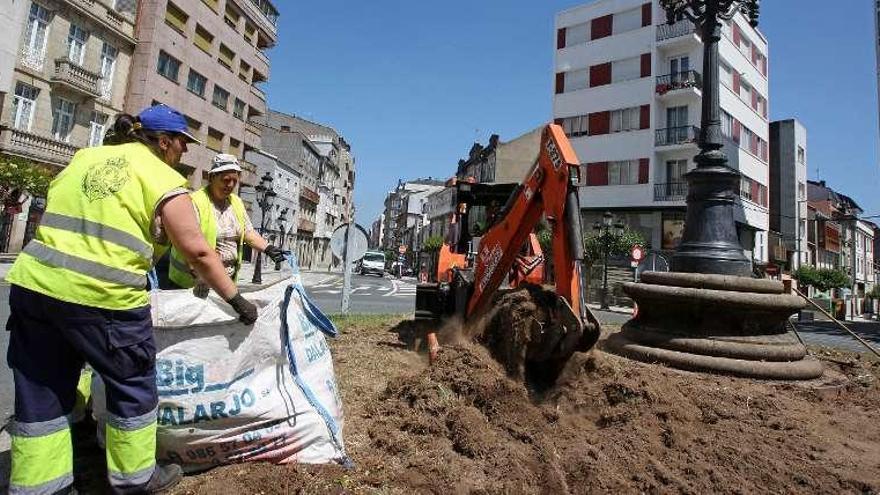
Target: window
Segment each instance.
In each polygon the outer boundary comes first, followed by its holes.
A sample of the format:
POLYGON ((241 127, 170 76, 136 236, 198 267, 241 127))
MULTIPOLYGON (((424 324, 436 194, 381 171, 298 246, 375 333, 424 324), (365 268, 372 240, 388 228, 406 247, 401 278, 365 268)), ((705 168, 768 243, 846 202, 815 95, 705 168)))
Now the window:
POLYGON ((233 116, 239 119, 243 119, 245 111, 245 102, 238 98, 235 98, 233 108, 233 116))
POLYGON ((71 24, 69 29, 68 42, 68 59, 75 64, 81 66, 83 62, 85 50, 85 46, 87 41, 88 35, 86 31, 75 24, 71 24))
POLYGON ((640 107, 625 108, 627 109, 614 110, 610 112, 610 132, 618 132, 636 130, 640 128, 640 107))
POLYGON ((611 82, 619 82, 641 78, 641 57, 632 57, 630 58, 611 62, 611 82))
POLYGON ((214 35, 212 34, 199 24, 197 24, 195 31, 194 44, 199 48, 205 52, 209 54, 211 53, 212 44, 214 39, 214 35))
POLYGON ((222 142, 224 135, 220 132, 214 129, 209 127, 208 132, 206 145, 208 148, 218 152, 222 152, 222 142))
POLYGON ((612 25, 613 29, 613 34, 618 34, 642 28, 642 6, 622 12, 613 15, 613 21, 612 25))
POLYGON ((243 60, 240 60, 240 64, 239 77, 243 82, 249 83, 249 79, 251 67, 248 63, 243 60))
POLYGON ((806 188, 804 183, 800 182, 798 185, 798 200, 802 201, 806 199, 806 188))
POLYGON ((15 90, 15 95, 13 99, 13 111, 14 115, 13 126, 17 129, 26 131, 30 131, 35 111, 36 102, 39 92, 37 88, 18 81, 15 90))
POLYGON ((223 66, 232 71, 233 61, 235 57, 235 53, 228 47, 221 42, 219 51, 218 60, 223 66))
POLYGON ((51 18, 51 14, 47 9, 36 3, 31 4, 28 24, 25 32, 24 45, 25 43, 22 61, 24 65, 38 70, 42 69, 42 66, 46 48, 49 25, 51 18))
POLYGON ((731 138, 733 134, 733 117, 728 113, 722 110, 721 115, 721 119, 722 135, 726 137, 731 138))
POLYGON ((75 104, 62 98, 58 98, 53 113, 52 134, 55 139, 60 141, 69 142, 71 132, 73 127, 75 110, 75 104))
POLYGON ((751 190, 751 180, 743 176, 742 178, 741 176, 740 193, 741 197, 750 201, 755 201, 752 197, 751 190))
POLYGON ((245 40, 246 40, 251 44, 253 44, 256 32, 256 27, 249 22, 246 22, 245 28, 243 36, 245 40))
POLYGON ((101 146, 106 129, 107 115, 96 111, 93 111, 91 115, 90 126, 89 146, 101 146))
POLYGON ((181 9, 169 1, 166 6, 165 17, 165 22, 174 29, 182 34, 186 32, 186 26, 189 16, 181 9))
POLYGON ((229 149, 230 153, 238 155, 240 151, 241 141, 238 140, 231 137, 230 136, 229 143, 229 149))
POLYGON ((733 69, 725 63, 719 63, 719 72, 720 82, 724 85, 729 88, 734 88, 733 77, 733 69))
POLYGON ((104 40, 102 47, 101 58, 101 69, 100 73, 101 77, 101 93, 103 99, 108 100, 112 97, 113 79, 115 72, 116 61, 118 54, 118 49, 104 40))
POLYGON ((688 164, 688 160, 684 159, 678 160, 670 160, 666 162, 666 179, 668 183, 681 183, 685 182, 684 174, 687 172, 688 164))
POLYGON ((797 146, 797 159, 798 163, 804 164, 805 162, 805 151, 803 147, 799 146, 797 146))
POLYGON ((588 69, 583 69, 581 70, 577 70, 566 72, 564 74, 564 88, 565 92, 574 91, 586 88, 588 85, 588 69))
POLYGON ((187 85, 187 89, 191 92, 199 96, 204 98, 205 89, 207 80, 206 77, 200 74, 191 68, 189 71, 187 85))
POLYGON ((234 8, 230 2, 226 2, 224 19, 227 25, 231 27, 236 30, 241 16, 239 12, 234 8))
POLYGON ((639 164, 638 160, 627 160, 623 161, 615 161, 609 162, 608 169, 608 185, 625 185, 638 184, 638 178, 639 164))
POLYGON ((180 61, 171 56, 166 51, 160 51, 158 58, 157 72, 167 78, 177 83, 178 75, 179 75, 180 61))
POLYGON ((215 84, 213 93, 212 102, 213 105, 226 111, 227 111, 228 107, 229 92, 224 89, 218 85, 215 84))
POLYGON ((219 7, 218 6, 218 0, 202 0, 209 8, 216 12, 218 12, 219 7))
POLYGON ((189 133, 195 137, 197 137, 200 135, 200 131, 202 124, 198 121, 188 116, 185 116, 189 133))
POLYGON ((566 47, 586 43, 590 40, 590 22, 584 23, 572 26, 566 28, 566 47))
POLYGON ((588 134, 589 126, 589 119, 587 115, 581 116, 569 117, 562 119, 562 126, 567 136, 572 137, 583 136, 588 134))

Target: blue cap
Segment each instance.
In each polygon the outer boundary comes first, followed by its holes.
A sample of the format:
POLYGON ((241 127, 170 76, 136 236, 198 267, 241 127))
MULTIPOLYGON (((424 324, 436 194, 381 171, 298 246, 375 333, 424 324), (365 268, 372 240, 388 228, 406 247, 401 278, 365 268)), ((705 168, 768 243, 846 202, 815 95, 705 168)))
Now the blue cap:
POLYGON ((196 138, 189 133, 187 122, 183 114, 176 110, 164 104, 158 104, 145 109, 138 116, 141 124, 144 129, 152 131, 158 131, 178 133, 184 136, 191 142, 200 143, 196 138))

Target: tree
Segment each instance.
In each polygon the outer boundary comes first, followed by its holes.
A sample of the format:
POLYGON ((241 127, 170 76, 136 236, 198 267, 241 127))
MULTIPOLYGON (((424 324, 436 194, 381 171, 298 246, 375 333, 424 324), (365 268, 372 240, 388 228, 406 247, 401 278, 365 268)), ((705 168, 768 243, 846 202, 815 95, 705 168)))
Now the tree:
POLYGON ((18 202, 20 195, 28 195, 32 197, 46 197, 49 185, 54 177, 56 171, 48 167, 36 164, 21 158, 4 155, 0 155, 0 202, 5 205, 11 202, 18 202))
POLYGON ((807 265, 801 265, 795 272, 793 276, 801 285, 815 288, 817 291, 824 292, 833 289, 849 286, 851 281, 849 276, 841 270, 837 269, 816 269, 815 267, 807 265))
POLYGON ((427 238, 424 242, 422 246, 423 251, 434 253, 439 252, 443 245, 444 241, 443 237, 438 235, 434 235, 427 238))
MULTIPOLYGON (((621 233, 609 232, 610 245, 608 247, 608 252, 609 256, 619 256, 628 255, 634 245, 645 245, 645 240, 641 233, 626 226, 621 233)), ((585 255, 586 260, 590 263, 603 259, 605 246, 604 236, 598 232, 586 235, 584 239, 585 255)))

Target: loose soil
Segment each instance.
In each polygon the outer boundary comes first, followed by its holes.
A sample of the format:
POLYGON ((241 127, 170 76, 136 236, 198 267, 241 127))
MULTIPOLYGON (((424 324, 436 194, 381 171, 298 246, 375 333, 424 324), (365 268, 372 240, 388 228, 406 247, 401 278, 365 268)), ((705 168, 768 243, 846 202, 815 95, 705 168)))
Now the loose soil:
POLYGON ((522 381, 509 378, 509 369, 495 360, 486 348, 461 337, 473 334, 444 329, 441 340, 447 342, 434 365, 429 367, 424 352, 424 327, 400 318, 350 318, 338 322, 343 334, 331 344, 345 409, 346 449, 357 467, 249 464, 227 466, 185 479, 174 494, 255 493, 667 493, 880 493, 880 364, 861 355, 813 349, 828 369, 822 380, 806 383, 765 382, 683 372, 657 365, 638 363, 597 350, 574 354, 553 387, 537 391, 522 381))

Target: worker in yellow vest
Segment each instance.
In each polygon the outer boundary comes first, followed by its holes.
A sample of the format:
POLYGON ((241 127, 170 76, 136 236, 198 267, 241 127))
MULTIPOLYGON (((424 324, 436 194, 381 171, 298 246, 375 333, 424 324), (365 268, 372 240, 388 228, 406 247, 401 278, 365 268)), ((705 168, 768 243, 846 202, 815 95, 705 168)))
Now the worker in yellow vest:
POLYGON ((15 494, 73 493, 73 458, 69 417, 75 402, 80 371, 86 362, 104 379, 109 417, 105 432, 108 479, 113 493, 155 493, 170 488, 182 478, 180 466, 156 464, 156 354, 147 288, 147 273, 170 241, 199 275, 236 310, 246 325, 257 319, 257 308, 241 296, 201 232, 183 177, 174 170, 193 138, 188 132, 185 117, 172 108, 157 104, 136 116, 119 115, 102 146, 81 149, 49 186, 45 212, 33 240, 26 245, 5 278, 11 284, 8 363, 13 372, 15 391, 15 417, 11 428, 12 462, 9 492, 15 494))
MULTIPOLYGON (((229 154, 219 154, 214 157, 209 174, 209 184, 190 195, 196 207, 202 232, 210 246, 216 250, 227 273, 235 281, 241 266, 243 248, 246 243, 254 249, 263 252, 277 263, 284 260, 283 252, 277 247, 269 244, 253 227, 240 197, 234 193, 239 183, 242 169, 236 157, 229 154)), ((209 287, 204 281, 196 280, 195 274, 180 251, 172 247, 171 252, 168 277, 171 282, 179 288, 194 288, 194 293, 200 297, 206 297, 209 287)))

